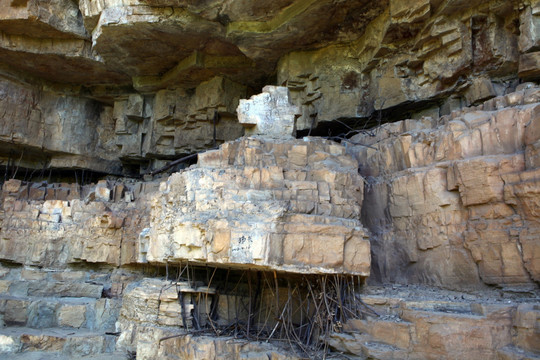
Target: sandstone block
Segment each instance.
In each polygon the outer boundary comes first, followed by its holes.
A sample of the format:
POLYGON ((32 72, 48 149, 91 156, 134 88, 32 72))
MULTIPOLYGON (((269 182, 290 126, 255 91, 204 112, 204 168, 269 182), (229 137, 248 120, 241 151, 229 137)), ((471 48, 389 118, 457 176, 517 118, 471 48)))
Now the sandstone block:
POLYGON ((100 180, 95 188, 95 195, 96 199, 107 202, 111 200, 112 196, 112 191, 107 181, 105 180, 100 180))
POLYGON ((465 95, 468 104, 471 105, 481 102, 496 96, 496 93, 490 80, 485 78, 478 78, 473 80, 471 87, 468 89, 465 95))
POLYGON ((107 340, 105 336, 101 336, 97 336, 77 337, 71 337, 66 340, 62 349, 63 353, 69 356, 85 356, 103 353, 111 350, 109 345, 107 344, 107 340))
POLYGON ((40 296, 44 297, 49 296, 74 297, 78 297, 101 298, 103 287, 103 285, 84 283, 56 282, 48 282, 44 284, 31 284, 28 290, 28 295, 33 296, 40 296))
POLYGON ((228 144, 211 153, 210 158, 202 157, 199 166, 172 176, 161 185, 152 202, 151 226, 139 238, 139 260, 151 262, 180 262, 185 260, 257 267, 267 267, 294 272, 351 273, 361 275, 369 273, 369 241, 358 220, 363 190, 363 181, 357 174, 357 162, 344 155, 344 150, 332 143, 309 138, 298 140, 244 138, 228 144), (309 162, 315 152, 324 154, 324 169, 309 162), (234 163, 220 160, 237 153, 244 155, 235 157, 234 163), (277 160, 285 155, 286 161, 280 164, 277 160), (326 220, 321 215, 333 217, 326 220), (332 251, 327 251, 330 243, 332 251))
POLYGON ((58 352, 62 350, 67 339, 60 337, 52 335, 41 335, 23 334, 20 339, 21 343, 21 351, 45 351, 58 352))
POLYGON ((540 46, 540 15, 538 11, 538 5, 534 6, 527 6, 522 12, 520 16, 520 28, 519 45, 519 49, 521 53, 525 53, 537 50, 540 46))
POLYGON ((492 201, 503 201, 503 182, 499 175, 499 171, 498 161, 494 159, 488 161, 481 159, 477 160, 468 160, 455 163, 456 169, 459 175, 459 189, 462 201, 465 206, 486 203, 492 201))
POLYGON ((129 119, 133 120, 138 121, 142 120, 144 113, 144 99, 142 95, 136 94, 130 94, 127 102, 125 110, 125 114, 129 119))
POLYGON ((22 185, 22 181, 20 180, 15 179, 11 179, 7 181, 5 181, 3 186, 2 189, 3 192, 8 193, 17 193, 22 185))
POLYGON ((24 326, 28 320, 28 308, 30 305, 30 301, 20 300, 3 300, 4 315, 3 318, 4 322, 9 325, 15 325, 24 326))
POLYGON ((176 101, 175 97, 176 95, 174 91, 166 90, 157 91, 154 99, 153 114, 153 118, 157 121, 162 121, 167 120, 173 117, 175 110, 176 105, 176 101))
POLYGON ((27 326, 35 328, 47 328, 52 327, 56 325, 56 314, 57 304, 53 302, 50 302, 38 300, 29 304, 28 311, 28 317, 27 326))
POLYGON ((514 323, 513 324, 517 331, 517 338, 516 345, 531 352, 536 353, 540 352, 540 332, 536 325, 535 325, 540 318, 540 311, 531 304, 523 304, 518 306, 514 323))

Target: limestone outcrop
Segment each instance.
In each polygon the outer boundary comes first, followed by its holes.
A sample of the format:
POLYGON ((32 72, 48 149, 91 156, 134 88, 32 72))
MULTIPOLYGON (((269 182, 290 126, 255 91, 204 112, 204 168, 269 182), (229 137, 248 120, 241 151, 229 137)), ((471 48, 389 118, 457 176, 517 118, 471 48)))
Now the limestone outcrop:
POLYGON ((312 138, 300 140, 266 140, 262 138, 245 138, 200 155, 198 165, 172 176, 164 182, 121 184, 103 181, 96 185, 28 184, 16 179, 4 183, 2 238, 0 242, 0 258, 18 263, 61 268, 76 262, 105 263, 116 266, 138 263, 179 263, 185 261, 215 264, 246 266, 305 273, 342 273, 369 276, 370 256, 368 234, 359 221, 364 182, 357 172, 358 163, 345 152, 345 148, 333 142, 312 138))
POLYGON ((262 135, 273 138, 288 138, 296 136, 296 118, 300 115, 299 108, 291 104, 289 91, 286 87, 265 86, 261 94, 252 96, 249 100, 241 100, 237 110, 239 122, 246 127, 246 135, 262 135))
POLYGON ((304 273, 343 273, 365 276, 369 275, 370 256, 368 235, 358 219, 361 210, 360 205, 363 195, 363 180, 358 174, 356 161, 345 154, 345 149, 335 143, 313 138, 298 140, 278 140, 250 137, 223 145, 219 150, 210 151, 200 155, 198 166, 173 175, 160 186, 161 192, 152 199, 152 209, 148 232, 141 238, 139 248, 145 262, 156 263, 194 261, 213 264, 240 265, 304 273))
POLYGON ((360 173, 367 179, 362 221, 371 231, 374 260, 374 277, 384 282, 422 283, 455 288, 476 288, 483 284, 511 287, 537 288, 539 278, 538 205, 538 163, 536 153, 539 140, 537 129, 540 123, 539 88, 525 85, 522 90, 486 101, 482 104, 435 119, 408 120, 384 125, 371 131, 352 137, 348 143, 348 152, 354 153, 360 164, 360 173))
POLYGON ((538 0, 272 0, 249 1, 241 0, 0 0, 0 356, 16 359, 264 359, 484 359, 511 360, 540 359, 540 4, 538 0))
POLYGON ((8 163, 16 160, 28 169, 86 169, 99 172, 132 175, 145 173, 159 168, 172 158, 208 149, 244 134, 235 114, 239 99, 249 97, 270 83, 288 86, 299 113, 296 130, 327 135, 329 125, 333 137, 345 130, 333 120, 345 121, 349 125, 364 123, 372 126, 382 121, 430 116, 437 117, 514 91, 519 81, 538 80, 539 8, 535 1, 438 1, 416 0, 405 6, 401 0, 369 2, 360 0, 341 2, 302 0, 249 3, 242 1, 104 1, 4 1, 0 11, 0 76, 2 120, 0 155, 8 163))
POLYGON ((396 286, 391 294, 383 289, 374 287, 363 295, 363 300, 377 313, 363 320, 353 320, 348 322, 343 333, 334 335, 330 341, 331 346, 349 355, 375 359, 473 359, 481 358, 492 359, 538 359, 538 348, 537 343, 538 333, 533 324, 539 319, 540 313, 534 302, 517 302, 506 300, 497 300, 498 294, 488 292, 481 297, 465 296, 450 292, 438 291, 434 293, 429 288, 400 286, 396 286))

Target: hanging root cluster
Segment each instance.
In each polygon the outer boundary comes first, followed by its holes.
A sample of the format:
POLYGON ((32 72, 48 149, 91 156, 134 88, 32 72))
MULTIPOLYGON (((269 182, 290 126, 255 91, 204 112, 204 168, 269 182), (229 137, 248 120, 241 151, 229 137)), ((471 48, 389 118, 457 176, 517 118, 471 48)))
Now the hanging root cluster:
POLYGON ((202 291, 190 293, 191 299, 186 302, 186 294, 179 291, 179 300, 182 307, 182 320, 185 330, 192 335, 199 334, 217 336, 228 336, 252 341, 275 342, 285 343, 301 357, 316 358, 325 358, 328 352, 328 338, 334 332, 340 332, 345 321, 377 314, 362 301, 358 293, 363 281, 359 276, 339 275, 301 275, 249 270, 232 270, 213 268, 206 268, 202 271, 186 265, 178 274, 172 284, 186 280, 202 291))

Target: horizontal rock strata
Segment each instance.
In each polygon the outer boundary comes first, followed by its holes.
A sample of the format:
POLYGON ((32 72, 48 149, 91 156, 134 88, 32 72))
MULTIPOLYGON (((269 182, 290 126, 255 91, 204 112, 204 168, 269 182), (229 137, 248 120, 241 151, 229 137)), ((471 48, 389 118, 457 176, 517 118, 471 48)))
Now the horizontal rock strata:
POLYGON ((1 230, 0 255, 2 259, 24 264, 58 267, 77 262, 104 263, 116 266, 139 263, 171 263, 187 261, 312 273, 344 273, 369 276, 370 258, 368 235, 359 220, 364 182, 357 172, 358 164, 338 143, 312 138, 297 140, 267 140, 260 138, 245 138, 223 145, 220 149, 201 154, 197 165, 182 172, 174 174, 165 182, 118 184, 102 180, 96 186, 60 184, 28 184, 14 179, 5 183, 3 189, 3 225, 1 230), (17 240, 22 236, 25 242, 17 240))
POLYGON ((360 164, 360 172, 367 180, 362 220, 371 231, 374 260, 374 275, 382 282, 422 283, 455 288, 475 288, 482 284, 513 287, 536 288, 539 279, 538 202, 537 194, 540 176, 536 154, 539 141, 537 128, 540 123, 539 88, 533 87, 487 101, 480 105, 436 119, 409 120, 384 125, 368 133, 351 138, 348 147, 349 153, 354 153, 360 164))

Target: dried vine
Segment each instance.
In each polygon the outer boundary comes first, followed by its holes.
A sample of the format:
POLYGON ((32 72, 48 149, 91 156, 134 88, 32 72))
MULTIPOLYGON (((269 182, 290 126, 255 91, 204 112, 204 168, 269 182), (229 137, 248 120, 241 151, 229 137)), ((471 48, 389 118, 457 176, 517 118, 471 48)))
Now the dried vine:
MULTIPOLYGON (((186 314, 182 314, 185 333, 161 339, 160 341, 187 334, 196 335, 228 336, 240 339, 269 342, 283 342, 296 352, 298 356, 316 359, 325 358, 328 354, 328 339, 333 332, 341 332, 344 323, 350 319, 361 318, 366 315, 378 316, 378 314, 364 303, 358 294, 362 281, 361 277, 346 275, 279 275, 275 272, 268 272, 248 270, 238 272, 237 278, 231 281, 231 270, 222 270, 220 274, 225 276, 214 286, 217 268, 213 268, 211 277, 206 282, 207 292, 201 291, 196 297, 190 318, 192 325, 187 324, 186 314), (216 319, 218 296, 227 296, 227 319, 216 319), (210 289, 214 287, 216 292, 209 295, 210 289), (208 305, 210 296, 213 301, 208 305)), ((195 273, 187 264, 178 275, 176 281, 186 280, 194 282, 195 273)), ((183 302, 183 297, 179 292, 179 301, 183 302)))

